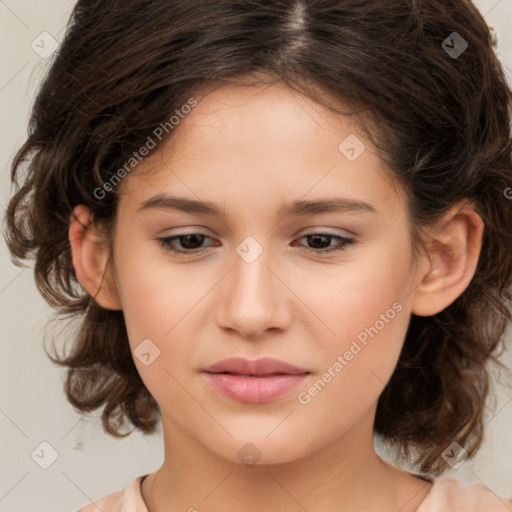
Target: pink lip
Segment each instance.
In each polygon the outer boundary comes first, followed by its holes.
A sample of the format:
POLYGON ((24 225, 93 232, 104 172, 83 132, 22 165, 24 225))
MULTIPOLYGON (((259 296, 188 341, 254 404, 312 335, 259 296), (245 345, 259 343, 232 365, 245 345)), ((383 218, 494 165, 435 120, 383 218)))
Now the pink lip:
POLYGON ((251 403, 262 403, 271 401, 283 395, 303 382, 308 374, 286 374, 263 377, 259 376, 248 376, 212 373, 205 373, 209 381, 215 389, 232 398, 239 401, 251 403))
POLYGON ((240 357, 231 357, 218 362, 202 370, 209 373, 228 373, 244 375, 258 375, 289 374, 293 375, 300 374, 309 373, 308 370, 302 369, 280 360, 269 357, 264 357, 254 360, 250 360, 240 357))
POLYGON ((273 358, 266 357, 255 360, 249 360, 238 357, 223 360, 203 370, 212 386, 224 394, 236 400, 252 403, 261 403, 273 400, 285 394, 302 383, 310 372, 287 363, 273 358))

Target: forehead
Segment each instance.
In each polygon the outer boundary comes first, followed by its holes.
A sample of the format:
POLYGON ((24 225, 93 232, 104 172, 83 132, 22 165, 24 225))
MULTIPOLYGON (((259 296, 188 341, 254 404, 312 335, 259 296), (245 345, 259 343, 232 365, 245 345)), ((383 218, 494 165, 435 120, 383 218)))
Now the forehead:
POLYGON ((122 184, 123 188, 121 201, 138 208, 149 196, 167 190, 178 191, 191 198, 209 200, 213 197, 220 204, 237 199, 243 204, 245 197, 262 202, 279 201, 317 193, 323 195, 335 189, 349 195, 362 192, 368 200, 385 201, 396 186, 392 181, 390 171, 364 136, 355 118, 335 114, 312 100, 280 83, 270 85, 252 86, 222 86, 198 99, 198 105, 179 122, 166 142, 149 157, 142 161, 122 184))
POLYGON ((275 158, 288 152, 289 157, 312 148, 304 145, 304 139, 313 137, 311 144, 320 138, 332 143, 337 147, 341 133, 358 131, 357 120, 337 116, 309 98, 279 82, 271 85, 247 85, 243 86, 225 85, 200 98, 200 103, 180 124, 170 140, 168 147, 174 151, 188 141, 191 145, 195 142, 201 143, 194 146, 194 153, 200 153, 202 148, 210 154, 213 146, 224 149, 236 146, 240 150, 244 144, 247 153, 261 157, 275 158), (267 144, 266 151, 262 152, 262 144, 267 144), (328 134, 329 140, 324 139, 328 134))

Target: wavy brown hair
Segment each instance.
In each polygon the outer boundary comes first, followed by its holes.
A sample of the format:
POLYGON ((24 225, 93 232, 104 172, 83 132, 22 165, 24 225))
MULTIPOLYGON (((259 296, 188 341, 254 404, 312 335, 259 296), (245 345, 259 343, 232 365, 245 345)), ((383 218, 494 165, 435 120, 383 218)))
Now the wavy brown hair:
POLYGON ((406 191, 414 247, 421 247, 423 230, 461 200, 470 199, 485 223, 483 246, 473 280, 459 298, 443 311, 431 317, 412 316, 398 365, 379 399, 374 432, 422 471, 436 475, 448 468, 440 453, 455 440, 473 455, 482 443, 484 407, 490 388, 488 361, 502 366, 497 357, 510 314, 512 267, 512 152, 510 127, 512 95, 494 49, 489 27, 473 4, 464 0, 179 0, 80 0, 75 6, 64 39, 41 86, 32 111, 28 137, 12 163, 12 181, 17 187, 7 209, 5 236, 15 263, 34 257, 36 285, 46 300, 61 316, 82 319, 68 355, 49 358, 68 369, 65 391, 71 404, 82 413, 104 406, 102 419, 105 430, 115 436, 126 436, 120 429, 128 423, 146 433, 154 432, 160 415, 159 407, 139 376, 130 349, 122 311, 103 310, 77 283, 68 240, 69 218, 74 206, 84 203, 109 233, 116 219, 117 191, 99 197, 98 191, 147 140, 149 135, 200 90, 256 76, 284 83, 337 113, 354 116, 406 191), (449 54, 447 47, 458 49, 463 38, 468 47, 459 55, 449 54), (339 103, 350 107, 346 113, 334 107, 339 103))

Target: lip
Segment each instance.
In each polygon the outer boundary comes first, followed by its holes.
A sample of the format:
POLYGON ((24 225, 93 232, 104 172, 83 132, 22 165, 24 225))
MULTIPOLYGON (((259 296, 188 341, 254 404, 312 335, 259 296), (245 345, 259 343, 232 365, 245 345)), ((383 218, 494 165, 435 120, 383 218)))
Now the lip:
POLYGON ((274 358, 266 357, 255 360, 250 360, 239 357, 234 357, 223 360, 210 366, 203 371, 209 382, 216 390, 235 400, 250 403, 262 403, 274 400, 284 395, 302 383, 311 372, 274 358))
POLYGON ((257 376, 279 374, 295 375, 300 374, 309 373, 308 370, 299 368, 283 361, 269 357, 263 357, 255 360, 251 360, 240 357, 232 357, 220 361, 202 370, 208 373, 226 373, 257 376))

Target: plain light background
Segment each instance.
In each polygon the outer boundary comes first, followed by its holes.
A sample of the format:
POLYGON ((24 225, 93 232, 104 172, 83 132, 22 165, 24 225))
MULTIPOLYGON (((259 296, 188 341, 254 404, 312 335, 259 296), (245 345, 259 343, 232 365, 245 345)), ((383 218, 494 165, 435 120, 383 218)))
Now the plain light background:
MULTIPOLYGON (((53 314, 35 288, 31 261, 25 270, 12 265, 3 237, 0 246, 0 344, 1 350, 0 362, 0 512, 71 512, 127 485, 134 477, 155 471, 163 461, 163 443, 160 432, 152 437, 135 432, 125 439, 114 439, 103 432, 98 412, 82 420, 67 401, 63 392, 64 370, 54 365, 47 357, 43 349, 44 327, 53 314), (40 466, 51 463, 47 469, 40 466)), ((61 41, 74 0, 0 0, 0 212, 3 217, 11 191, 8 170, 14 154, 24 141, 29 111, 36 88, 51 61, 52 40, 61 41)), ((512 497, 512 390, 497 382, 497 403, 494 411, 489 409, 486 421, 487 434, 485 443, 478 456, 445 474, 467 483, 480 482, 499 495, 512 497)), ((512 84, 512 0, 480 0, 475 3, 498 36, 498 53, 509 80, 512 84)), ((512 340, 509 326, 507 340, 508 348, 502 359, 512 369, 512 340)))

